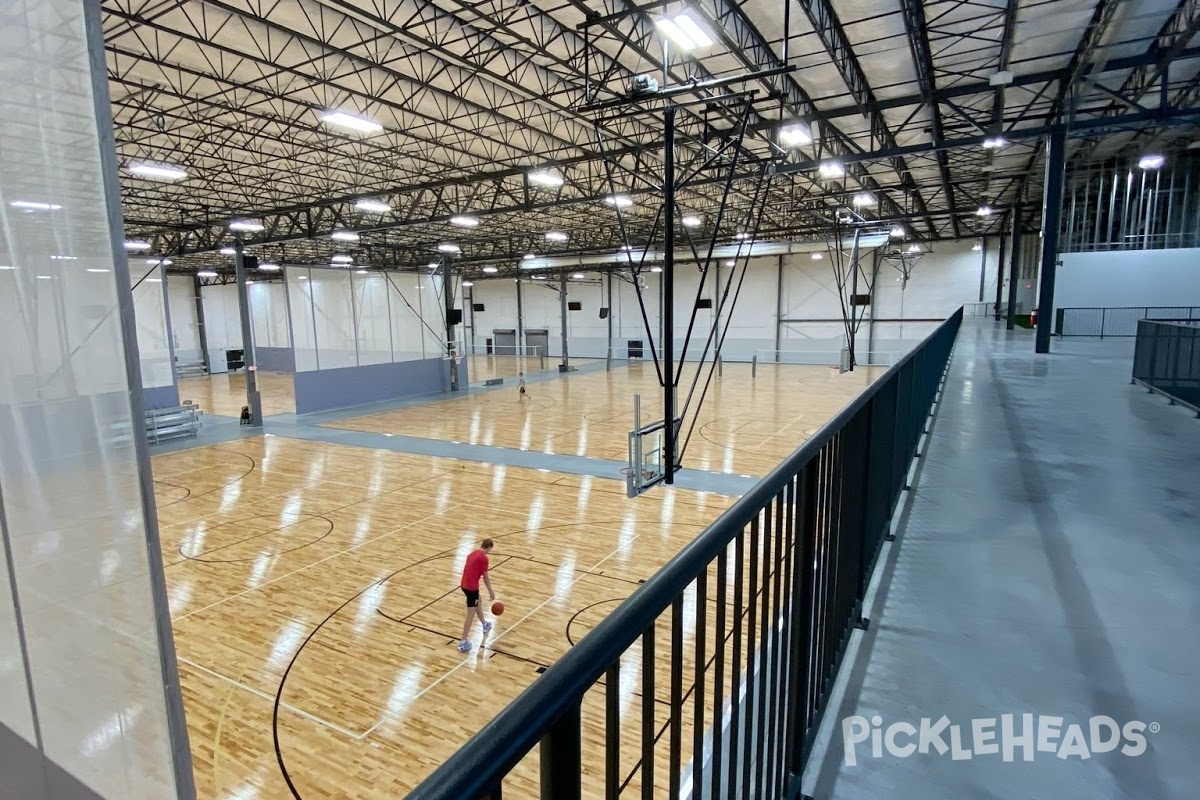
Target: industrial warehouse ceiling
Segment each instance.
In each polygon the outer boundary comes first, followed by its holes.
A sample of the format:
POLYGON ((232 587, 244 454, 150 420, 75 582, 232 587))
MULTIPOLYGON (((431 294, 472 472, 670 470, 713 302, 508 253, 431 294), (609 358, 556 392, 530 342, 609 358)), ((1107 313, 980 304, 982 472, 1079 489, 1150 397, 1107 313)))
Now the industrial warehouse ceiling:
POLYGON ((339 253, 372 267, 418 269, 447 257, 437 245, 453 243, 467 275, 491 264, 511 271, 522 256, 616 252, 625 242, 645 248, 661 236, 664 122, 662 98, 624 104, 634 77, 647 74, 676 93, 679 174, 692 180, 678 192, 679 214, 694 217, 681 236, 709 240, 720 213, 722 244, 748 232, 761 239, 823 240, 852 226, 903 227, 906 238, 923 242, 995 234, 1012 223, 1005 212, 1022 196, 1035 218, 1039 211, 1043 146, 1049 125, 1068 119, 1075 162, 1174 149, 1195 138, 1195 118, 1178 113, 1199 106, 1200 0, 1027 0, 705 0, 637 5, 623 0, 435 0, 104 0, 104 26, 127 237, 151 243, 148 255, 171 256, 173 272, 228 267, 232 220, 256 220, 264 229, 238 233, 261 261, 324 264, 339 253), (657 20, 687 12, 713 41, 686 54, 673 45, 666 76, 657 20), (799 122, 814 140, 797 147, 780 145, 779 128, 799 122), (130 171, 143 164, 179 167, 187 176, 171 181, 130 171), (322 118, 338 111, 379 127, 360 132, 322 118), (821 174, 822 162, 839 162, 845 175, 821 174))

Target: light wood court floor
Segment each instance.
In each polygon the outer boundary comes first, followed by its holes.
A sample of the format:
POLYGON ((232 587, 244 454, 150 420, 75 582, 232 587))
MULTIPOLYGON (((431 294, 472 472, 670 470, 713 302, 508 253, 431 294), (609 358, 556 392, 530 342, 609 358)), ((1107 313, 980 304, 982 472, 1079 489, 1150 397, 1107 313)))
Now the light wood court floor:
MULTIPOLYGON (((628 501, 621 482, 267 436, 153 457, 168 590, 199 793, 202 798, 400 798, 536 678, 538 667, 551 663, 726 508, 731 497, 664 489, 628 501), (474 650, 466 656, 455 649, 466 607, 456 585, 466 553, 484 536, 495 539, 492 580, 507 609, 481 650, 481 630, 473 629, 474 650), (293 788, 288 789, 276 756, 276 745, 293 788)), ((622 724, 630 749, 621 756, 630 796, 637 796, 640 664, 632 653, 621 669, 622 724)), ((656 670, 655 723, 660 729, 668 717, 668 630, 663 626, 656 670)), ((603 741, 602 693, 592 691, 584 705, 587 742, 603 741)), ((506 787, 517 798, 536 780, 536 749, 506 787)), ((696 598, 685 598, 685 670, 696 631, 696 598)), ((588 774, 603 774, 598 748, 588 745, 588 774)), ((684 732, 684 762, 690 756, 691 728, 684 732)), ((661 736, 659 764, 665 764, 667 736, 661 736)))
MULTIPOLYGON (((474 383, 497 378, 514 378, 523 371, 527 377, 535 373, 557 370, 560 358, 548 356, 544 358, 508 355, 475 355, 466 356, 469 380, 474 383)), ((600 359, 582 359, 570 358, 571 364, 578 366, 594 363, 600 359)))
MULTIPOLYGON (((200 406, 203 412, 217 415, 237 417, 246 403, 246 373, 233 373, 180 378, 179 383, 180 401, 191 400, 200 406)), ((295 412, 294 386, 291 374, 263 372, 257 374, 264 416, 295 412)))
MULTIPOLYGON (((335 427, 627 461, 634 393, 642 395, 643 423, 662 418, 660 388, 653 363, 637 362, 608 371, 576 374, 528 385, 528 397, 521 402, 515 386, 472 394, 438 403, 401 409, 328 423, 335 427)), ((752 378, 750 364, 725 364, 723 376, 713 378, 683 460, 685 467, 719 472, 764 475, 884 372, 883 367, 865 367, 843 374, 826 366, 759 365, 757 378, 752 378)), ((687 397, 686 380, 680 383, 679 403, 687 397)))

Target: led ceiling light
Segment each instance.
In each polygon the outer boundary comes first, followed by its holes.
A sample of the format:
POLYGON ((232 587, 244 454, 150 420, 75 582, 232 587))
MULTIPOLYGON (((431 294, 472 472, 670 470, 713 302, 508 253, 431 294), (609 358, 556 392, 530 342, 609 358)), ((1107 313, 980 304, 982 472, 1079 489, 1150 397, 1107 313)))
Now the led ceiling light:
POLYGON ((173 262, 169 259, 148 259, 146 263, 150 266, 170 266, 173 262))
POLYGON ((219 253, 222 255, 229 256, 236 255, 236 251, 235 248, 229 247, 224 247, 219 250, 219 253))
POLYGON ((377 200, 364 199, 356 202, 355 206, 358 210, 369 213, 386 213, 391 211, 391 205, 377 200))
POLYGON ((461 253, 461 249, 458 245, 451 243, 441 243, 437 245, 437 251, 450 254, 456 254, 461 253))
POLYGON ((672 17, 661 17, 655 21, 655 25, 662 34, 684 51, 691 51, 701 48, 708 47, 713 44, 713 40, 707 31, 691 16, 690 12, 685 12, 672 17))
POLYGON ((355 270, 355 273, 361 275, 370 273, 369 272, 369 270, 360 268, 360 269, 355 270))
POLYGON ((917 253, 921 252, 921 248, 919 244, 914 243, 908 248, 907 252, 912 253, 917 253))
POLYGON ((977 243, 973 245, 972 250, 973 251, 977 252, 982 251, 982 245, 979 243, 977 243))
POLYGON ((9 204, 14 208, 32 211, 47 211, 58 210, 62 208, 60 204, 29 201, 14 201, 9 204))
POLYGON ((780 129, 778 135, 779 141, 782 146, 786 148, 795 148, 811 144, 813 140, 811 127, 807 123, 797 122, 785 126, 780 129))
POLYGON ((538 170, 527 175, 529 182, 535 184, 546 187, 555 188, 563 185, 564 180, 558 173, 548 170, 538 170))
POLYGON ((736 266, 736 261, 734 260, 728 260, 724 263, 726 267, 732 267, 736 266))
POLYGON ((151 247, 150 243, 140 240, 128 240, 123 243, 126 251, 145 251, 150 249, 151 247))
POLYGON ((890 231, 890 238, 903 238, 905 235, 905 229, 901 226, 893 226, 890 231))
POLYGON ((579 280, 584 278, 586 276, 582 273, 574 273, 571 277, 574 279, 579 280))
POLYGON ((475 217, 467 215, 457 215, 451 217, 449 221, 453 225, 460 227, 471 228, 477 227, 480 223, 479 219, 475 217))
POLYGON ((863 192, 855 195, 852 199, 853 205, 858 208, 871 207, 876 205, 876 198, 870 193, 863 192))
POLYGON ((357 232, 345 230, 338 230, 331 233, 331 238, 338 241, 356 242, 360 240, 360 236, 357 232))
POLYGON ((522 258, 522 260, 531 260, 537 258, 536 254, 530 253, 526 253, 522 258))
POLYGON ((845 176, 845 168, 840 162, 830 161, 821 163, 818 168, 820 176, 827 179, 833 179, 845 176))
POLYGON ((498 272, 498 268, 494 266, 486 266, 482 268, 483 272, 487 274, 494 274, 498 272))
POLYGON ((198 277, 205 278, 213 278, 219 276, 215 271, 207 270, 201 270, 196 273, 198 277))
POLYGON ((269 262, 260 262, 258 265, 258 269, 261 271, 277 271, 281 268, 278 264, 269 262))
POLYGON ((620 208, 625 208, 633 205, 633 200, 629 197, 625 195, 610 195, 603 200, 606 204, 620 208))
POLYGON ((245 283, 247 286, 254 285, 256 282, 252 280, 246 280, 245 283))
POLYGON ((234 231, 249 232, 261 232, 266 228, 259 220, 246 219, 233 220, 229 225, 229 229, 234 231))
POLYGON ((51 255, 50 258, 52 260, 71 261, 78 260, 78 257, 69 255, 51 255))
POLYGON ((1164 166, 1166 160, 1164 156, 1157 154, 1149 154, 1142 157, 1138 163, 1139 168, 1146 170, 1156 170, 1164 166))
POLYGON ((653 273, 661 273, 663 268, 658 266, 654 266, 649 270, 653 273))
POLYGON ((986 218, 992 216, 993 210, 990 206, 985 204, 979 207, 976 212, 977 216, 982 218, 986 218))
POLYGON ((702 226, 702 220, 700 217, 692 215, 686 215, 681 218, 681 222, 684 227, 693 228, 702 226))
POLYGON ((354 257, 350 255, 339 254, 331 256, 331 262, 335 264, 346 264, 353 263, 354 257))
POLYGON ((822 260, 824 255, 818 252, 815 252, 810 255, 811 260, 822 260))
POLYGON ((327 124, 352 130, 360 133, 369 134, 377 133, 383 130, 383 126, 375 121, 341 111, 331 111, 321 115, 321 120, 327 124))
POLYGON ((88 268, 86 271, 90 273, 107 273, 111 271, 105 268, 88 268))
POLYGON ((138 163, 128 166, 129 172, 140 177, 173 181, 185 178, 189 175, 185 170, 171 165, 147 163, 138 163))
POLYGON ((567 233, 558 231, 550 231, 545 233, 545 238, 547 241, 559 243, 564 243, 569 240, 569 236, 567 233))
POLYGON ((1007 145, 1008 141, 1002 136, 995 136, 985 138, 982 145, 984 149, 991 150, 999 149, 1007 145))

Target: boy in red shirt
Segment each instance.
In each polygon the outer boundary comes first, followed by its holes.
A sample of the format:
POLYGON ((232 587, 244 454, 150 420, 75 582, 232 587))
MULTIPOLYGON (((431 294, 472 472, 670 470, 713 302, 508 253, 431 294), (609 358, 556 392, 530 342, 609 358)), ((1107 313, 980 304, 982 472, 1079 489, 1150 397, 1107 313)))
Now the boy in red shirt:
POLYGON ((463 570, 460 586, 466 597, 467 610, 462 637, 458 649, 463 652, 468 652, 471 648, 469 636, 473 618, 477 616, 482 625, 483 631, 486 635, 493 627, 491 622, 486 621, 479 605, 479 585, 481 577, 487 588, 492 602, 496 599, 488 573, 489 564, 487 555, 493 548, 492 539, 483 539, 480 547, 468 555, 463 570))

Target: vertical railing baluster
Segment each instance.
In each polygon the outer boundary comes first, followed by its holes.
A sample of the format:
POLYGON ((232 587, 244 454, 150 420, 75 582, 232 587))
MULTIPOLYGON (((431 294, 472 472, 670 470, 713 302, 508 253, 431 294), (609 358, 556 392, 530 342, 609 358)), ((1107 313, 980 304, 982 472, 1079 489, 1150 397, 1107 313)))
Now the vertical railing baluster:
POLYGON ((655 650, 657 625, 653 624, 642 634, 642 701, 641 760, 642 800, 655 800, 654 776, 654 753, 656 741, 655 650))
POLYGON ((541 800, 581 800, 581 777, 582 773, 581 742, 581 706, 577 701, 553 724, 541 741, 540 750, 541 800))
MULTIPOLYGON (((713 800, 720 797, 731 797, 739 786, 739 767, 742 760, 738 757, 743 749, 740 738, 742 706, 740 689, 743 679, 742 660, 743 649, 742 644, 745 584, 744 577, 745 543, 744 529, 740 529, 734 541, 734 578, 733 647, 730 685, 731 717, 729 739, 730 755, 728 777, 722 793, 714 795, 713 800)), ((740 774, 744 776, 744 770, 740 774)))
MULTIPOLYGON (((715 649, 714 670, 713 724, 712 749, 713 753, 709 796, 711 800, 726 796, 722 790, 721 779, 723 771, 724 716, 724 687, 727 638, 725 634, 727 598, 727 562, 729 551, 728 544, 718 556, 716 578, 716 595, 717 599, 714 644, 715 649)), ((732 693, 736 695, 736 685, 732 693)), ((697 788, 696 797, 700 794, 697 788)))
POLYGON ((692 776, 693 797, 699 796, 703 783, 703 773, 705 726, 705 676, 707 660, 706 648, 707 620, 707 568, 696 576, 695 595, 694 702, 692 776))
POLYGON ((756 514, 750 521, 750 538, 748 616, 746 628, 746 647, 747 663, 745 676, 746 690, 744 712, 744 744, 742 751, 741 797, 751 797, 754 717, 756 707, 755 700, 755 676, 757 648, 754 640, 756 636, 758 576, 759 543, 759 518, 756 514))
POLYGON ((618 800, 621 788, 620 769, 620 746, 621 740, 619 695, 620 661, 611 664, 606 672, 605 691, 605 800, 618 800))
POLYGON ((671 631, 670 679, 669 768, 668 780, 671 798, 679 798, 681 778, 682 712, 683 600, 683 596, 677 596, 672 604, 671 631))
POLYGON ((769 607, 771 572, 771 506, 769 502, 763 509, 761 588, 759 600, 760 610, 759 626, 757 630, 759 657, 758 673, 756 682, 755 723, 756 738, 755 777, 756 797, 763 797, 766 776, 765 747, 768 693, 768 680, 771 663, 771 654, 770 634, 772 626, 769 607))

